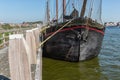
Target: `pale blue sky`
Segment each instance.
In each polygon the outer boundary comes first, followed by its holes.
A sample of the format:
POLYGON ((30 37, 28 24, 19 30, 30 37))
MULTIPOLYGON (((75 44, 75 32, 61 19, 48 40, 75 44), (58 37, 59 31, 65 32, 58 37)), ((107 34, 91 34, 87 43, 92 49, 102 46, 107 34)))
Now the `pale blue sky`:
POLYGON ((40 12, 41 8, 40 9, 41 5, 41 1, 43 0, 0 0, 0 22, 11 22, 9 23, 14 22, 12 23, 16 22, 14 23, 18 22, 17 23, 25 21, 35 21, 40 20, 40 16, 42 16, 40 14, 41 10, 40 12))
POLYGON ((112 21, 116 22, 120 21, 120 0, 103 0, 103 1, 102 5, 103 3, 102 8, 103 6, 102 11, 102 19, 104 22, 107 21, 112 21))
MULTIPOLYGON (((44 16, 45 8, 45 0, 0 0, 0 22, 18 23, 20 23, 24 21, 33 21, 42 20, 46 17, 44 16)), ((120 5, 120 0, 103 0, 103 3, 102 7, 103 5, 102 12, 102 18, 103 22, 108 21, 116 21, 114 22, 120 21, 120 9, 119 11, 120 5)))

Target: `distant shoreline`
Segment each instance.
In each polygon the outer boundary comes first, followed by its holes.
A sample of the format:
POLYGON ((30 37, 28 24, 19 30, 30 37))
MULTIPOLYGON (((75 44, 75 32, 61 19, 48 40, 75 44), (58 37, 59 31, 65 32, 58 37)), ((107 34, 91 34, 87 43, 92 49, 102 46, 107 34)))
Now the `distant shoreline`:
POLYGON ((119 27, 120 29, 120 26, 105 26, 108 27, 112 27, 110 28, 115 27, 119 27))

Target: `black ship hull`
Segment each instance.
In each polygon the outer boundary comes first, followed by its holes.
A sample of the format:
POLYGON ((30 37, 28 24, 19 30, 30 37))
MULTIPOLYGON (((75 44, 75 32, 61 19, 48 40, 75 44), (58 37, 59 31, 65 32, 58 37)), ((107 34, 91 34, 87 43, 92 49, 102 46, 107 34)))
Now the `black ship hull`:
MULTIPOLYGON (((104 35, 104 27, 103 29, 99 29, 94 27, 90 27, 89 25, 89 29, 87 37, 85 37, 86 27, 85 25, 76 25, 78 26, 72 25, 74 26, 66 27, 60 31, 45 43, 43 47, 43 56, 56 59, 68 61, 74 62, 86 60, 91 59, 97 56, 98 56, 98 55, 100 51, 104 35)), ((46 35, 44 35, 44 39, 45 39, 55 32, 57 30, 56 27, 51 27, 46 31, 46 35)))

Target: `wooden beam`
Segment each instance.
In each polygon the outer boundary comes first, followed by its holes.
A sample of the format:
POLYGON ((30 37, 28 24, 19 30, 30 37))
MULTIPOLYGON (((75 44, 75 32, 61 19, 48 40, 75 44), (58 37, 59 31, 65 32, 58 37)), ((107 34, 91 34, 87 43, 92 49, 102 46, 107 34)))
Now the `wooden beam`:
POLYGON ((64 17, 66 14, 66 0, 63 0, 63 23, 65 21, 64 17))
POLYGON ((23 34, 13 34, 15 35, 10 35, 9 38, 9 55, 8 53, 9 60, 10 70, 11 80, 32 80, 31 73, 30 65, 29 60, 28 54, 30 53, 28 53, 29 51, 28 47, 26 47, 27 45, 25 40, 23 36, 23 34))
POLYGON ((83 6, 82 7, 80 17, 84 17, 86 9, 87 0, 84 0, 83 2, 83 6))
POLYGON ((58 0, 56 0, 56 19, 58 22, 58 0))
POLYGON ((42 49, 40 48, 38 49, 37 62, 35 74, 35 80, 42 80, 42 49))
POLYGON ((40 39, 39 33, 40 35, 40 31, 39 28, 35 28, 33 29, 32 29, 35 39, 36 46, 38 49, 39 45, 40 39))
MULTIPOLYGON (((38 51, 37 56, 37 61, 35 73, 35 80, 42 80, 42 47, 39 47, 37 53, 38 51)), ((40 32, 39 34, 39 38, 42 38, 42 34, 40 32)), ((39 43, 43 42, 41 41, 43 40, 39 39, 39 43)), ((41 29, 41 28, 40 27, 40 29, 41 29)))
POLYGON ((46 6, 47 14, 47 23, 49 20, 49 11, 48 4, 48 0, 47 3, 47 8, 46 6))
POLYGON ((37 49, 36 45, 35 38, 33 31, 34 30, 27 30, 26 33, 26 41, 30 49, 30 54, 29 52, 30 60, 31 65, 32 64, 36 64, 36 53, 37 49))

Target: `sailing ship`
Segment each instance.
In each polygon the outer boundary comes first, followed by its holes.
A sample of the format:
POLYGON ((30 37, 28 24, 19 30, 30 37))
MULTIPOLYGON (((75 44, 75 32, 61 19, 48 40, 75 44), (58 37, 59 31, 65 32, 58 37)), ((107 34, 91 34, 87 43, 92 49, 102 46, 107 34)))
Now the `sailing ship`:
POLYGON ((86 60, 91 59, 97 56, 100 52, 105 30, 104 26, 102 25, 101 14, 102 4, 102 0, 56 0, 52 1, 56 4, 56 13, 54 19, 51 19, 50 13, 50 9, 51 7, 49 3, 50 0, 47 1, 46 11, 47 10, 46 15, 47 13, 47 25, 50 27, 45 31, 44 36, 44 40, 48 38, 50 39, 44 44, 43 49, 43 56, 55 59, 63 60, 73 62, 83 61, 86 60), (62 9, 63 10, 59 10, 60 4, 61 1, 62 9), (62 16, 59 16, 60 12, 62 16), (50 36, 54 34, 54 36, 50 36), (50 37, 52 38, 49 38, 50 37))

